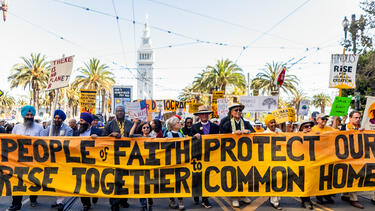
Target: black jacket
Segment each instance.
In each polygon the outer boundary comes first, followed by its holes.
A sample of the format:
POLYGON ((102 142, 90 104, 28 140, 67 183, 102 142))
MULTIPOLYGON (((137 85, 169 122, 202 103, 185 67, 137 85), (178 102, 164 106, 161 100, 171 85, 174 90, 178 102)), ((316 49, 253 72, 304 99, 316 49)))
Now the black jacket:
MULTIPOLYGON (((232 128, 230 120, 228 117, 226 117, 222 119, 220 123, 220 132, 223 133, 233 133, 232 128)), ((250 130, 251 133, 255 132, 255 131, 249 122, 244 120, 245 119, 241 118, 244 122, 244 128, 248 130, 250 130)), ((236 129, 239 130, 240 130, 240 126, 239 124, 237 125, 236 123, 236 129)))
MULTIPOLYGON (((203 129, 201 130, 202 126, 203 127, 201 122, 199 122, 195 124, 192 127, 192 135, 194 135, 198 133, 202 135, 203 135, 203 129)), ((213 123, 209 122, 210 126, 210 129, 209 134, 218 134, 220 133, 220 129, 219 126, 213 123)))
MULTIPOLYGON (((107 136, 111 134, 112 132, 116 132, 120 133, 120 130, 117 124, 116 119, 113 120, 106 124, 103 132, 103 136, 107 136)), ((125 137, 129 137, 129 134, 131 129, 133 125, 133 122, 129 120, 125 119, 125 137)))

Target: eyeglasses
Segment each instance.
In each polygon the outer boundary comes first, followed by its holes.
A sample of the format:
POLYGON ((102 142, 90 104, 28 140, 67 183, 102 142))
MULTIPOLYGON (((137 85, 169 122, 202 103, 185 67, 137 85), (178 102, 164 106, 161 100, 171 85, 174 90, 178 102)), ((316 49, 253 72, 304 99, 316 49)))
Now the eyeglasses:
POLYGON ((327 121, 329 119, 325 118, 320 119, 323 121, 327 121))
POLYGON ((142 127, 142 129, 150 129, 150 127, 146 126, 148 127, 142 127))
POLYGON ((235 109, 232 111, 238 112, 242 112, 242 110, 240 109, 235 109))
POLYGON ((310 125, 304 125, 303 129, 304 128, 312 128, 312 126, 310 125))

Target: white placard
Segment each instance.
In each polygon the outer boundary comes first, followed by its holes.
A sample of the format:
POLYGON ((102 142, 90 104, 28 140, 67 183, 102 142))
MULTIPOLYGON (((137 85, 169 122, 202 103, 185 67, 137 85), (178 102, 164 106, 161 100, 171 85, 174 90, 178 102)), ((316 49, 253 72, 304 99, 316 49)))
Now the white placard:
POLYGON ((219 118, 220 119, 225 118, 223 117, 227 116, 229 110, 228 109, 228 99, 224 98, 220 99, 217 99, 217 111, 219 118))
POLYGON ((278 96, 240 96, 240 103, 245 106, 243 113, 252 112, 270 112, 278 109, 278 96))
POLYGON ((51 61, 50 73, 47 88, 46 90, 51 90, 65 87, 69 86, 69 82, 73 66, 73 60, 74 56, 68 56, 70 57, 65 57, 57 60, 51 61))
POLYGON ((356 77, 356 72, 357 64, 359 56, 358 55, 350 54, 345 54, 345 56, 342 54, 334 54, 332 55, 331 56, 330 75, 329 86, 331 88, 352 89, 356 87, 355 81, 356 77))
POLYGON ((146 120, 147 114, 147 110, 145 106, 142 110, 140 101, 138 102, 127 102, 126 105, 128 115, 130 119, 138 118, 139 120, 144 121, 146 120))
POLYGON ((298 115, 304 116, 308 115, 309 108, 310 102, 309 100, 301 100, 299 104, 298 115))
POLYGON ((365 110, 363 116, 363 118, 361 126, 367 130, 375 130, 375 97, 369 97, 368 95, 365 110))

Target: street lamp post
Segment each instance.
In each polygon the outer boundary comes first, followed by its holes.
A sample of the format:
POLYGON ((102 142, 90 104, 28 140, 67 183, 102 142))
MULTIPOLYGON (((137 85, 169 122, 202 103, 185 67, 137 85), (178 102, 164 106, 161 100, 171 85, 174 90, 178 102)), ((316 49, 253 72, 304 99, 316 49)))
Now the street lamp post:
POLYGON ((7 0, 0 0, 1 5, 0 10, 4 11, 3 12, 3 19, 5 23, 6 20, 8 7, 7 0))

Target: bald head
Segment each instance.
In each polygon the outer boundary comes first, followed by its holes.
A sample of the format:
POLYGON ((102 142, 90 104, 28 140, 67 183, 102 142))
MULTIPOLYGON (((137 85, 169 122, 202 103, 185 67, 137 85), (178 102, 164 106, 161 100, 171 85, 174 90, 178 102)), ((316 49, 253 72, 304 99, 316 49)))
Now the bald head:
POLYGON ((68 123, 70 128, 75 128, 77 124, 76 120, 74 119, 70 119, 68 123))

